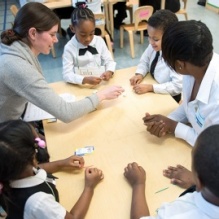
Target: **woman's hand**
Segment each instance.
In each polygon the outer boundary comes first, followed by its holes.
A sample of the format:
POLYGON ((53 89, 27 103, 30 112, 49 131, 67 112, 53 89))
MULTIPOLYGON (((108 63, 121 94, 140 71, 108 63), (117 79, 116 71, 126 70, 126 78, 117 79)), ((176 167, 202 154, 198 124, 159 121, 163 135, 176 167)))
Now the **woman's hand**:
POLYGON ((97 92, 97 95, 100 101, 105 100, 115 99, 116 98, 120 96, 124 91, 124 89, 120 86, 112 86, 110 87, 109 87, 103 90, 97 92))

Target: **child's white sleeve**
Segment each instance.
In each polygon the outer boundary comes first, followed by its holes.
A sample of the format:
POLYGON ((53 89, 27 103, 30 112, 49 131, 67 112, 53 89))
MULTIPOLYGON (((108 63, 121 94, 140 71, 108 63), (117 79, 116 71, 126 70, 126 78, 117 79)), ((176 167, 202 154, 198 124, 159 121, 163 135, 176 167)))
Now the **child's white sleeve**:
MULTIPOLYGON (((169 94, 173 96, 176 95, 180 94, 182 91, 182 75, 179 74, 172 70, 167 66, 166 72, 170 72, 169 73, 170 80, 164 83, 154 84, 153 85, 154 93, 156 93, 169 94)), ((162 74, 162 72, 159 73, 162 74)))
POLYGON ((99 37, 99 40, 98 41, 101 45, 101 61, 104 66, 106 71, 110 71, 115 72, 116 66, 116 61, 115 63, 110 52, 106 45, 106 44, 102 38, 103 37, 99 37))
POLYGON ((145 78, 146 75, 149 71, 150 62, 151 56, 153 49, 150 45, 149 45, 144 52, 141 57, 138 65, 137 66, 136 73, 142 74, 145 78))
POLYGON ((77 67, 75 61, 76 63, 75 52, 77 52, 74 48, 71 43, 70 41, 69 43, 67 43, 64 49, 64 51, 62 59, 63 69, 62 68, 63 80, 66 82, 76 84, 82 84, 82 82, 84 78, 84 76, 76 74, 75 73, 74 68, 77 67))
POLYGON ((55 201, 53 195, 42 192, 38 192, 31 196, 30 196, 26 202, 24 210, 24 219, 52 219, 64 219, 66 214, 66 212, 65 208, 55 201))

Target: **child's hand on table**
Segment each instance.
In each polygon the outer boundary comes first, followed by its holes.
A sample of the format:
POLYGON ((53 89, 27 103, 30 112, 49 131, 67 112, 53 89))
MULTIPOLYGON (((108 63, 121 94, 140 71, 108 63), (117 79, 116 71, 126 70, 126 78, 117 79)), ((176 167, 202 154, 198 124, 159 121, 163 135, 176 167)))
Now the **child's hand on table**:
POLYGON ((78 156, 72 155, 74 156, 70 156, 70 157, 63 160, 63 167, 72 167, 74 169, 80 169, 84 167, 84 162, 85 164, 84 158, 80 156, 78 156))
POLYGON ((96 168, 86 168, 85 173, 85 188, 87 188, 94 189, 97 184, 104 178, 104 176, 101 170, 96 168))
POLYGON ((103 80, 99 77, 91 76, 88 76, 84 77, 84 78, 82 82, 82 84, 99 85, 98 84, 103 80))
POLYGON ((130 84, 133 86, 140 83, 143 79, 143 75, 139 74, 137 74, 130 79, 130 84))
POLYGON ((153 85, 151 84, 137 84, 133 86, 133 91, 134 89, 135 93, 140 94, 151 92, 155 91, 153 89, 153 85))
POLYGON ((146 173, 144 169, 136 163, 134 162, 132 163, 130 163, 126 166, 128 167, 125 167, 124 171, 124 175, 132 187, 139 185, 145 185, 146 177, 146 173))
POLYGON ((111 77, 112 79, 113 73, 114 72, 108 71, 104 72, 100 77, 102 80, 106 81, 110 80, 111 77))

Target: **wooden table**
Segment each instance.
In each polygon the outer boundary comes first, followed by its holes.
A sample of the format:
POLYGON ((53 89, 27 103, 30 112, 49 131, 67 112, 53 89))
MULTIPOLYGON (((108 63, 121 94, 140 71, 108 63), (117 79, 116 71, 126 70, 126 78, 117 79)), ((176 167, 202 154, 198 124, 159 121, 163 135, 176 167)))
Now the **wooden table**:
MULTIPOLYGON (((85 157, 86 166, 93 165, 103 170, 105 177, 103 181, 97 186, 88 212, 86 218, 93 219, 128 219, 130 214, 131 192, 131 188, 123 176, 124 167, 129 163, 135 161, 144 167, 147 173, 147 180, 146 193, 150 211, 153 216, 157 208, 164 202, 173 201, 183 190, 171 184, 168 179, 162 176, 162 170, 169 165, 181 164, 190 169, 191 148, 186 143, 171 136, 160 138, 150 135, 143 124, 142 118, 146 112, 168 114, 177 107, 177 103, 168 95, 163 95, 151 93, 140 95, 134 93, 129 83, 129 78, 134 74, 136 67, 130 68, 116 71, 113 79, 107 85, 101 85, 95 89, 101 89, 111 84, 115 84, 122 85, 125 90, 125 94, 114 100, 102 102, 96 111, 91 113, 68 124, 65 124, 59 121, 56 123, 46 123, 44 120, 44 125, 47 143, 52 160, 68 157, 74 153, 75 149, 86 146, 91 145, 95 147, 95 152, 85 157), (170 187, 166 190, 159 193, 154 192, 166 187, 170 187)), ((57 187, 60 193, 60 203, 69 211, 82 192, 84 185, 84 173, 82 171, 75 174, 72 172, 62 172, 55 174, 59 179, 57 181, 57 187)), ((84 88, 64 83, 64 82, 50 84, 58 93, 72 93, 79 99, 91 94, 94 89, 84 88)), ((145 80, 150 83, 154 80, 148 75, 145 80)))
POLYGON ((70 0, 48 0, 43 4, 45 5, 49 8, 51 9, 60 8, 72 6, 72 1, 70 0))

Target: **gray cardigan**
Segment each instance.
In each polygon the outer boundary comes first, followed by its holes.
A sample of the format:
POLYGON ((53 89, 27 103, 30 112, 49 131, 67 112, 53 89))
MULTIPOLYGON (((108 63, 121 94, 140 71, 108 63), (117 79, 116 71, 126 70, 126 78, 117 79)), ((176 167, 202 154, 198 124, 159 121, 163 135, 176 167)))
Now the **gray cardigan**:
POLYGON ((28 46, 19 40, 8 46, 2 43, 1 42, 0 57, 0 122, 15 119, 19 119, 24 111, 26 102, 30 102, 53 115, 60 120, 67 123, 84 115, 96 109, 99 102, 97 95, 95 94, 78 101, 71 103, 66 102, 49 87, 42 74, 42 70, 37 58, 34 55, 28 46))

